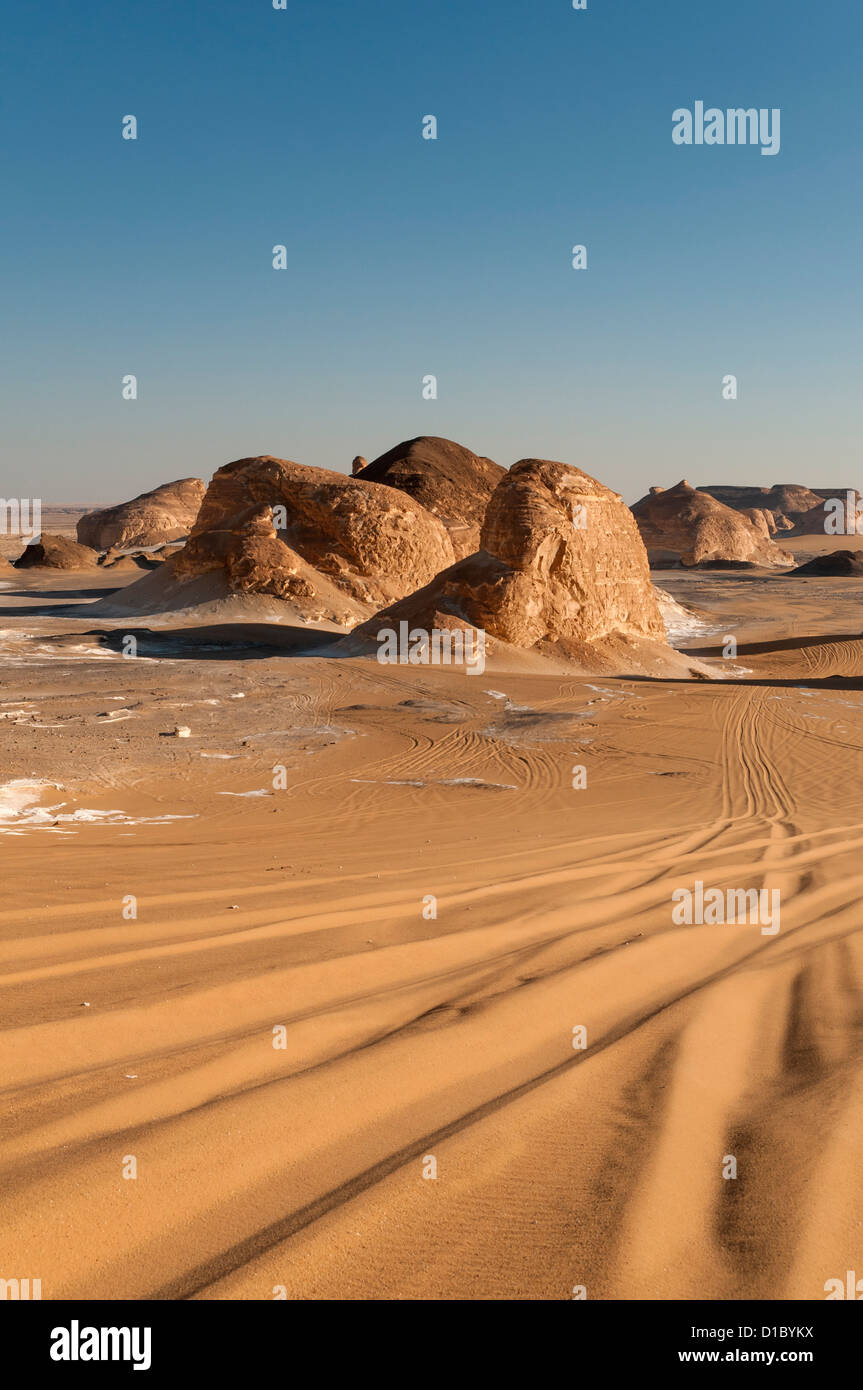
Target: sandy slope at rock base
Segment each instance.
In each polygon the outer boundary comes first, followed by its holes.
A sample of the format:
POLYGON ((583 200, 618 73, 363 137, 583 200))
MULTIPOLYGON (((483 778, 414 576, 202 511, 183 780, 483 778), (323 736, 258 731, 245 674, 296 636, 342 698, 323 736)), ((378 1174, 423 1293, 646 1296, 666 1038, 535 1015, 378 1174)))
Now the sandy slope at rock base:
MULTIPOLYGON (((2 781, 45 781, 42 805, 124 814, 121 822, 9 823, 0 840, 6 890, 0 911, 1 1271, 43 1279, 43 1297, 269 1299, 283 1286, 289 1298, 567 1298, 582 1284, 591 1298, 824 1298, 824 1281, 860 1267, 861 1046, 860 783, 863 717, 863 581, 667 574, 653 576, 673 597, 739 638, 739 680, 629 679, 524 669, 470 677, 459 671, 295 655, 260 644, 243 657, 219 634, 195 649, 162 628, 163 654, 129 662, 100 638, 112 625, 70 608, 72 592, 100 594, 107 577, 22 577, 0 593, 2 781), (783 925, 775 938, 750 925, 675 927, 670 893, 699 879, 720 887, 780 887, 783 925), (738 1179, 722 1180, 725 1155, 737 1157, 738 1179), (573 790, 573 767, 587 768, 587 788, 573 790), (587 1050, 572 1047, 576 1026, 587 1027, 587 1050), (137 897, 137 919, 121 914, 127 894, 137 897), (436 919, 422 916, 428 894, 438 899, 436 919), (137 1160, 136 1180, 121 1177, 129 1154, 137 1160)), ((721 634, 701 633, 686 643, 722 675, 721 634)))

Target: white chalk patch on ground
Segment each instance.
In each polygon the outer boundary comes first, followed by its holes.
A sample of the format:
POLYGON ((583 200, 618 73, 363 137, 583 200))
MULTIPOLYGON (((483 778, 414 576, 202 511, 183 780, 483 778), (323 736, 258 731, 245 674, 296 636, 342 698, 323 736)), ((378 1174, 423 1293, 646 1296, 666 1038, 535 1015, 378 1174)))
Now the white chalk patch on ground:
POLYGON ((0 822, 17 815, 29 805, 37 801, 45 791, 62 789, 60 785, 42 780, 22 779, 16 779, 0 786, 0 822))
POLYGON ((408 779, 391 780, 350 778, 350 782, 357 783, 375 785, 409 786, 420 787, 427 785, 424 781, 408 779))
POLYGON ((671 646, 687 641, 693 637, 722 632, 723 628, 699 618, 695 613, 677 600, 668 592, 654 585, 654 590, 665 628, 667 640, 671 646))
POLYGON ((363 784, 376 785, 423 787, 434 786, 463 786, 485 789, 518 790, 514 784, 502 784, 489 782, 475 778, 433 779, 429 780, 407 779, 391 780, 351 778, 351 782, 363 784))
POLYGON ((45 830, 50 833, 67 834, 76 832, 61 828, 71 825, 99 824, 140 825, 162 823, 182 819, 197 818, 193 815, 171 814, 153 817, 135 817, 119 809, 99 810, 84 808, 68 809, 69 803, 64 801, 48 806, 38 804, 47 791, 65 790, 62 784, 30 779, 16 779, 0 787, 0 834, 19 835, 34 830, 45 830))
MULTIPOLYGON (((39 667, 59 663, 83 663, 93 661, 121 662, 130 659, 121 651, 116 651, 97 643, 72 643, 65 641, 48 644, 44 636, 18 629, 0 629, 0 650, 3 665, 9 667, 39 667)), ((177 661, 164 656, 152 656, 139 653, 135 661, 163 665, 175 665, 177 661)))
POLYGON ((508 712, 534 712, 532 706, 516 704, 512 701, 509 696, 502 692, 488 690, 484 692, 496 699, 505 701, 505 710, 508 712))
POLYGON ((124 659, 121 653, 111 651, 95 644, 81 643, 66 643, 56 646, 47 645, 36 634, 16 629, 0 629, 0 648, 4 665, 15 667, 35 665, 42 666, 59 661, 110 660, 124 659))
POLYGON ((218 752, 212 752, 203 751, 199 754, 203 758, 211 759, 230 760, 239 759, 241 755, 218 752))
POLYGON ((0 712, 0 720, 9 720, 12 724, 30 729, 54 729, 68 727, 62 723, 51 723, 47 724, 35 722, 40 711, 31 708, 21 708, 0 712))
POLYGON ((496 789, 518 790, 516 784, 502 784, 489 782, 482 779, 474 778, 454 778, 452 779, 445 779, 437 784, 449 786, 463 786, 496 789))
POLYGON ((273 794, 271 790, 267 789, 259 789, 241 792, 225 791, 220 792, 219 795, 238 797, 266 797, 273 794))
MULTIPOLYGON (((36 663, 42 665, 58 661, 82 661, 86 660, 113 661, 125 659, 121 652, 115 652, 97 645, 64 643, 53 646, 41 644, 32 649, 33 656, 47 659, 36 663)), ((24 653, 21 659, 16 664, 29 664, 28 653, 24 653)))

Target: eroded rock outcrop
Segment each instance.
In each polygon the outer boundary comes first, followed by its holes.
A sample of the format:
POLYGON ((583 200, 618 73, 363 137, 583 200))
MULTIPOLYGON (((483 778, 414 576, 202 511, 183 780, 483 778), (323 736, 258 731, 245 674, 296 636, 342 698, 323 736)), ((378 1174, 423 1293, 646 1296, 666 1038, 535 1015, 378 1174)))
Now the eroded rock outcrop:
POLYGON ((187 535, 193 527, 206 490, 202 479, 187 478, 160 486, 127 502, 85 514, 77 521, 77 537, 79 542, 99 550, 155 546, 187 535))
MULTIPOLYGON (((178 561, 198 553, 194 543, 207 531, 234 528, 236 518, 256 505, 271 507, 280 541, 310 568, 327 577, 335 587, 359 603, 375 609, 422 586, 454 560, 452 546, 445 525, 409 495, 370 481, 267 456, 237 460, 218 470, 211 481, 191 537, 178 561)), ((254 572, 262 576, 261 567, 253 566, 254 572)))
POLYGON ((183 548, 160 563, 157 570, 92 610, 107 615, 152 612, 205 611, 242 621, 259 617, 342 628, 360 623, 378 608, 423 585, 453 561, 452 547, 444 525, 406 494, 340 474, 266 456, 238 460, 217 471, 209 487, 192 533, 183 548))
POLYGON ((794 562, 793 557, 773 543, 770 523, 763 509, 733 510, 705 491, 694 488, 685 479, 670 489, 652 488, 648 494, 633 506, 632 511, 653 566, 678 563, 688 567, 700 565, 744 565, 777 568, 791 567, 794 562))
POLYGON ((310 621, 330 622, 345 625, 355 623, 368 615, 368 606, 356 602, 325 574, 309 564, 279 536, 274 525, 272 508, 267 504, 256 504, 192 536, 178 555, 165 562, 179 582, 197 579, 210 572, 224 575, 230 592, 237 595, 268 595, 290 603, 296 613, 310 621))
POLYGON ((157 569, 166 557, 160 551, 142 550, 129 551, 112 549, 99 556, 98 562, 101 568, 115 572, 122 572, 145 571, 157 569))
POLYGON ((98 563, 98 554, 94 549, 76 542, 65 536, 43 533, 38 541, 27 545, 24 551, 13 563, 16 569, 45 568, 63 570, 82 570, 96 567, 98 563))
POLYGON ((577 468, 553 461, 529 459, 518 462, 504 477, 490 499, 481 535, 482 549, 445 570, 425 588, 374 616, 347 639, 347 646, 359 649, 363 641, 370 647, 385 627, 396 628, 400 622, 427 630, 468 626, 485 631, 486 638, 525 650, 580 661, 588 668, 605 667, 651 668, 657 660, 677 658, 667 646, 663 621, 652 585, 645 550, 632 515, 619 496, 577 468))
POLYGON ((402 443, 368 464, 359 475, 362 479, 396 488, 407 493, 441 520, 450 534, 455 558, 459 559, 478 550, 486 509, 492 494, 504 476, 506 470, 488 458, 476 455, 461 445, 443 438, 422 436, 402 443))
POLYGON ((745 512, 752 508, 767 510, 772 515, 778 531, 793 532, 797 535, 814 534, 836 534, 835 528, 828 524, 836 509, 836 502, 847 503, 847 492, 852 494, 847 508, 852 516, 861 495, 853 489, 810 488, 792 484, 775 484, 769 487, 751 487, 731 485, 709 485, 700 489, 733 509, 745 512))

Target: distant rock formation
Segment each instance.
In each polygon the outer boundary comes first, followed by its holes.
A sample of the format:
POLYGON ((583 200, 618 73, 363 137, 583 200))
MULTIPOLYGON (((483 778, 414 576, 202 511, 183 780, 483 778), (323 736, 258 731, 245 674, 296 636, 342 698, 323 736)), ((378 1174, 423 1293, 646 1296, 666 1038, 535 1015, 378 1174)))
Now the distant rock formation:
POLYGON ((167 557, 161 550, 138 550, 130 552, 123 550, 119 551, 112 549, 99 557, 98 562, 101 568, 117 571, 153 570, 158 568, 167 557))
POLYGON ((373 461, 359 475, 362 479, 396 488, 408 494, 440 519, 449 532, 456 560, 475 552, 479 547, 481 529, 490 497, 507 471, 488 458, 478 456, 459 444, 443 438, 422 436, 399 444, 373 461))
POLYGON ((188 478, 162 485, 125 503, 85 514, 77 521, 77 538, 80 543, 99 550, 155 546, 187 535, 194 524, 205 493, 205 485, 201 479, 188 478))
POLYGON ((355 476, 359 474, 368 465, 368 461, 362 456, 355 456, 352 462, 352 475, 355 476))
POLYGON ((747 512, 751 507, 767 511, 772 515, 777 531, 793 532, 797 535, 810 534, 836 534, 827 528, 826 522, 835 508, 828 509, 825 505, 830 500, 845 503, 848 491, 852 493, 852 513, 856 502, 861 499, 861 494, 852 489, 838 488, 812 488, 790 484, 775 484, 770 487, 750 487, 730 485, 709 485, 699 489, 735 510, 747 512))
MULTIPOLYGON (((233 527, 230 519, 260 503, 275 509, 276 524, 281 541, 313 569, 328 577, 335 586, 362 604, 379 607, 421 586, 453 561, 453 550, 444 524, 408 495, 366 480, 267 456, 240 459, 218 470, 211 481, 192 534, 193 541, 208 530, 233 527)), ((196 553, 189 541, 184 552, 196 553)))
POLYGON ((491 496, 481 534, 481 550, 449 567, 424 588, 375 615, 345 641, 351 645, 376 641, 383 627, 396 628, 401 621, 425 630, 471 626, 483 630, 489 638, 542 654, 595 664, 604 645, 617 658, 624 647, 649 646, 643 665, 674 655, 667 646, 664 625, 650 578, 647 557, 633 517, 620 497, 579 469, 553 461, 525 459, 512 466, 491 496))
POLYGON ((863 576, 863 555, 860 551, 838 550, 830 553, 819 555, 800 565, 793 571, 794 575, 809 575, 826 577, 845 576, 863 576))
POLYGON ((776 568, 791 567, 794 563, 793 556, 779 548, 771 538, 773 531, 764 509, 734 510, 705 491, 694 488, 684 480, 669 489, 654 488, 632 508, 652 566, 679 563, 688 567, 702 565, 743 565, 776 568))
POLYGON ((64 570, 81 570, 97 567, 98 555, 94 549, 76 542, 65 536, 43 533, 38 541, 28 544, 22 554, 13 562, 16 569, 45 568, 64 570))

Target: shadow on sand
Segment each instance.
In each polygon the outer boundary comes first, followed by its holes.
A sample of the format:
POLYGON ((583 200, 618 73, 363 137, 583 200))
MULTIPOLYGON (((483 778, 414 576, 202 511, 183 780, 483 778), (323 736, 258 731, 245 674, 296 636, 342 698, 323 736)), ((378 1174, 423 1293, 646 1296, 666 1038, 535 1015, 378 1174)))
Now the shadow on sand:
POLYGON ((155 629, 131 626, 125 628, 95 629, 59 636, 40 636, 40 643, 54 643, 61 648, 63 644, 89 639, 110 650, 122 654, 127 648, 127 637, 134 637, 138 656, 196 660, 234 660, 238 658, 270 658, 274 656, 306 656, 323 655, 343 634, 284 625, 246 623, 211 625, 178 629, 155 629))

